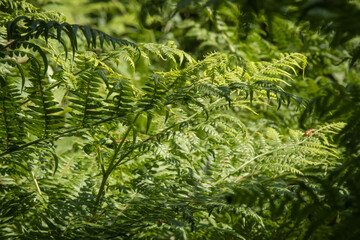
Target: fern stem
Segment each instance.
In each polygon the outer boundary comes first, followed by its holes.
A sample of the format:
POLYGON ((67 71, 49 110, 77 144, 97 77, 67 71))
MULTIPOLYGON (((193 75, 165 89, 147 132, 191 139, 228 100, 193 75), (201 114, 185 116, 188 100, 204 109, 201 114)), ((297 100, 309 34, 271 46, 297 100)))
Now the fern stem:
POLYGON ((42 192, 40 188, 33 172, 33 171, 30 170, 30 174, 33 181, 35 185, 37 191, 39 195, 42 195, 42 192))
MULTIPOLYGON (((110 162, 108 170, 111 169, 111 172, 113 168, 112 167, 115 161, 117 156, 121 149, 126 139, 133 127, 132 128, 132 124, 130 124, 127 129, 121 141, 117 147, 112 158, 111 162, 110 162)), ((142 111, 138 112, 133 121, 134 124, 140 115, 142 111)))
POLYGON ((111 167, 110 172, 112 172, 122 161, 124 159, 132 153, 135 149, 135 147, 134 147, 127 152, 128 153, 123 154, 115 164, 111 167))
POLYGON ((87 118, 87 113, 89 101, 89 95, 91 91, 90 88, 90 83, 91 82, 87 81, 86 92, 86 97, 84 107, 84 113, 82 119, 81 125, 82 127, 85 126, 87 118))
POLYGON ((108 178, 109 176, 108 171, 106 171, 102 178, 101 184, 98 192, 94 206, 93 212, 93 216, 95 216, 99 205, 101 201, 102 197, 102 196, 104 193, 105 186, 108 178))
MULTIPOLYGON (((132 129, 132 124, 130 124, 127 129, 121 141, 115 150, 115 151, 111 160, 108 168, 103 170, 103 175, 101 183, 96 199, 93 212, 94 216, 96 214, 98 207, 101 202, 102 197, 104 194, 105 186, 108 178, 117 165, 119 165, 123 159, 129 155, 135 148, 132 148, 129 152, 125 154, 116 162, 115 161, 127 137, 132 129)), ((142 111, 138 112, 133 121, 133 123, 135 122, 140 115, 142 111)))
POLYGON ((16 149, 11 150, 0 153, 0 157, 4 156, 11 153, 18 151, 20 151, 26 147, 36 144, 42 141, 49 140, 45 138, 40 138, 38 139, 33 141, 26 144, 22 145, 16 149))
POLYGON ((104 176, 105 172, 105 168, 103 163, 101 154, 100 149, 101 148, 97 147, 97 157, 101 167, 102 173, 104 176))
POLYGON ((135 148, 133 148, 126 153, 127 154, 122 155, 118 161, 114 164, 109 166, 107 170, 103 173, 103 176, 97 197, 95 202, 93 214, 95 216, 99 205, 101 202, 102 197, 104 194, 105 187, 107 180, 111 173, 122 161, 124 159, 129 155, 132 153, 135 148))
MULTIPOLYGON (((45 139, 48 135, 48 128, 49 122, 47 104, 45 100, 44 92, 43 91, 42 80, 41 78, 37 80, 39 80, 39 84, 40 88, 39 87, 42 103, 44 114, 44 137, 45 139)), ((39 76, 40 78, 40 75, 39 76)))

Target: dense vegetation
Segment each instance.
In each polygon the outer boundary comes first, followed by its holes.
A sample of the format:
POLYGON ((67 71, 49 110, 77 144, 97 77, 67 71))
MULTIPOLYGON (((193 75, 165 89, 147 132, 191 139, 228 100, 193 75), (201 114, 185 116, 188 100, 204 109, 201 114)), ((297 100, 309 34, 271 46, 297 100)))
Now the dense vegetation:
POLYGON ((30 1, 2 0, 0 7, 0 239, 360 239, 360 118, 359 31, 360 1, 335 0, 299 1, 278 0, 256 1, 185 0, 99 1, 94 0, 64 1, 37 0, 30 1))

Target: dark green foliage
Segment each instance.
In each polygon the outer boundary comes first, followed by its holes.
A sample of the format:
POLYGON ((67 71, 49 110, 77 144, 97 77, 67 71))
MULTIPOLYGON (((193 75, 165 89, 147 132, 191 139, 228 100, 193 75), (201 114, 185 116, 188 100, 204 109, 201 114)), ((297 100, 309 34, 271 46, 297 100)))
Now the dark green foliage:
POLYGON ((109 104, 107 108, 109 112, 105 112, 106 115, 120 117, 125 116, 127 112, 131 111, 132 108, 134 104, 134 96, 129 79, 107 79, 109 80, 110 90, 108 94, 106 102, 109 104))
MULTIPOLYGON (((100 108, 102 107, 101 100, 100 96, 98 96, 97 91, 101 84, 101 80, 96 71, 88 70, 78 75, 77 80, 77 84, 74 89, 70 91, 70 96, 68 99, 70 102, 69 107, 72 110, 68 113, 72 116, 71 117, 68 122, 75 127, 79 126, 81 127, 85 127, 99 120, 103 114, 100 108)), ((85 65, 82 69, 88 69, 85 65)))
POLYGON ((22 122, 22 118, 16 114, 21 105, 21 99, 20 95, 21 95, 19 91, 14 84, 9 84, 6 79, 2 79, 3 81, 0 89, 1 95, 1 110, 2 108, 1 115, 1 125, 3 126, 0 131, 0 135, 2 140, 1 145, 1 151, 8 151, 17 148, 17 146, 23 143, 21 134, 23 134, 23 130, 20 128, 24 127, 20 124, 22 122))
POLYGON ((63 110, 54 106, 58 105, 54 100, 54 98, 51 91, 48 90, 48 80, 41 72, 41 67, 38 61, 34 59, 30 59, 30 66, 29 73, 31 85, 32 86, 26 87, 25 91, 28 95, 28 109, 24 111, 25 117, 24 119, 27 131, 32 134, 40 138, 48 138, 51 133, 56 130, 62 125, 64 120, 63 116, 57 114, 63 110))
POLYGON ((359 228, 354 223, 359 220, 359 189, 358 185, 359 177, 359 152, 360 148, 359 135, 360 130, 359 120, 360 114, 358 110, 360 101, 359 96, 359 83, 358 78, 352 71, 348 77, 353 81, 346 86, 334 83, 324 87, 317 97, 311 100, 309 105, 305 110, 300 121, 304 125, 315 124, 315 118, 324 121, 345 121, 347 124, 336 137, 336 139, 340 146, 345 147, 345 162, 331 173, 327 179, 323 180, 324 196, 323 205, 329 206, 329 209, 323 209, 319 211, 306 237, 310 238, 312 231, 324 225, 323 220, 327 215, 327 225, 332 227, 333 234, 330 239, 357 239, 360 235, 359 228), (313 121, 305 121, 309 119, 313 121), (332 214, 329 214, 330 209, 332 214))
MULTIPOLYGON (((0 37, 0 238, 9 239, 316 239, 359 239, 359 186, 359 84, 355 49, 352 60, 348 60, 356 42, 357 31, 341 27, 346 20, 338 4, 349 10, 349 20, 358 12, 356 3, 342 1, 330 3, 301 1, 141 1, 104 1, 90 1, 86 8, 77 6, 75 1, 63 1, 64 13, 74 12, 82 24, 97 22, 99 31, 86 25, 68 24, 60 14, 42 11, 23 1, 5 1, 0 4, 2 19, 0 37), (114 37, 105 32, 134 40, 137 44, 114 37), (320 28, 324 36, 311 30, 320 28), (320 19, 320 25, 308 23, 320 19), (111 22, 124 14, 123 20, 111 22)), ((33 1, 43 7, 57 5, 49 1, 33 1)))

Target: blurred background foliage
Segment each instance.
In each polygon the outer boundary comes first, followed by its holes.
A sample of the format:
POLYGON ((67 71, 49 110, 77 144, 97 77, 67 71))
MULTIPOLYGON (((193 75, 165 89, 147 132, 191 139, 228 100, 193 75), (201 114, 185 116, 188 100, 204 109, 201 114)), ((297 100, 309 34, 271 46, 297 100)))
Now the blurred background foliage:
MULTIPOLYGON (((234 108, 227 107, 227 102, 211 105, 222 93, 206 89, 187 90, 184 83, 159 90, 159 100, 168 100, 165 89, 182 89, 183 99, 173 99, 169 125, 207 108, 210 113, 197 115, 196 122, 184 122, 168 136, 159 136, 162 141, 144 140, 143 147, 135 150, 126 161, 115 168, 108 180, 102 202, 94 215, 93 208, 101 181, 101 159, 108 159, 114 152, 114 144, 126 131, 126 126, 116 122, 85 129, 72 136, 55 139, 52 144, 42 143, 8 154, 1 145, 0 172, 0 236, 6 239, 269 239, 360 239, 360 205, 359 191, 360 173, 360 129, 359 30, 360 2, 356 0, 252 1, 211 0, 207 1, 181 0, 100 1, 92 0, 71 1, 64 0, 6 1, 0 4, 1 46, 7 46, 6 23, 21 15, 35 19, 52 20, 90 26, 108 34, 137 44, 143 56, 139 59, 131 47, 115 52, 109 46, 88 48, 83 36, 74 65, 65 59, 61 43, 54 41, 42 48, 56 49, 49 58, 50 77, 56 82, 77 83, 74 76, 59 73, 72 71, 72 67, 82 68, 87 59, 97 59, 130 83, 124 88, 130 101, 140 96, 145 97, 135 106, 143 106, 152 95, 156 80, 190 78, 193 84, 212 67, 219 76, 232 73, 235 65, 251 73, 251 63, 282 58, 284 53, 300 53, 307 57, 305 75, 300 68, 295 70, 291 85, 281 85, 283 90, 308 101, 305 105, 283 103, 279 109, 275 96, 268 100, 265 93, 252 101, 250 97, 239 100, 234 108), (220 64, 223 58, 211 58, 214 52, 225 54, 229 60, 223 68, 220 64), (191 103, 189 95, 207 100, 191 103), (58 161, 58 173, 54 174, 54 160, 58 161), (190 67, 201 60, 203 67, 190 67), (33 161, 20 161, 25 158, 33 161)), ((164 127, 165 107, 161 106, 160 110, 141 115, 134 123, 139 138, 155 137, 164 127)), ((67 87, 51 87, 57 105, 66 109, 61 114, 67 116, 68 106, 81 105, 73 96, 69 98, 67 87)), ((19 72, 9 73, 9 67, 3 63, 1 73, 19 84, 19 72)), ((94 104, 102 101, 109 92, 103 85, 97 91, 98 97, 93 97, 94 104)), ((3 100, 8 92, 16 93, 20 85, 4 89, 2 82, 1 96, 3 100)), ((120 111, 129 112, 134 106, 126 106, 120 111)), ((117 91, 115 82, 111 91, 117 91)), ((124 146, 131 148, 130 140, 124 146)), ((19 135, 15 139, 26 139, 19 135)))

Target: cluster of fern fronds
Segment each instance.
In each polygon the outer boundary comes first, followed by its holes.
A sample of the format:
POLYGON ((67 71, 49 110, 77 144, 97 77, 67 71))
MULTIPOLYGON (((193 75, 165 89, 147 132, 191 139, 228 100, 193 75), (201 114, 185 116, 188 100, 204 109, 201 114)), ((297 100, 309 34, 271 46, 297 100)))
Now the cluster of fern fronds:
MULTIPOLYGON (((293 93, 298 83, 303 81, 307 58, 298 52, 278 52, 256 61, 248 54, 239 54, 239 45, 232 51, 211 51, 199 58, 179 49, 174 41, 163 43, 138 43, 118 38, 88 26, 67 23, 56 13, 40 11, 27 2, 7 0, 0 4, 6 22, 1 22, 0 45, 0 236, 4 238, 45 239, 150 239, 154 238, 199 239, 287 239, 308 238, 314 235, 325 236, 330 224, 342 218, 333 212, 326 216, 328 208, 341 201, 346 194, 338 194, 326 180, 334 176, 336 181, 350 170, 341 170, 344 156, 333 140, 338 133, 348 137, 349 127, 344 117, 328 123, 318 123, 307 131, 296 129, 292 125, 285 127, 287 120, 276 122, 285 111, 296 113, 295 109, 307 107, 308 100, 293 93), (278 117, 268 117, 280 109, 278 117)), ((224 39, 232 40, 227 28, 224 39)), ((313 114, 309 107, 306 113, 313 114)))

